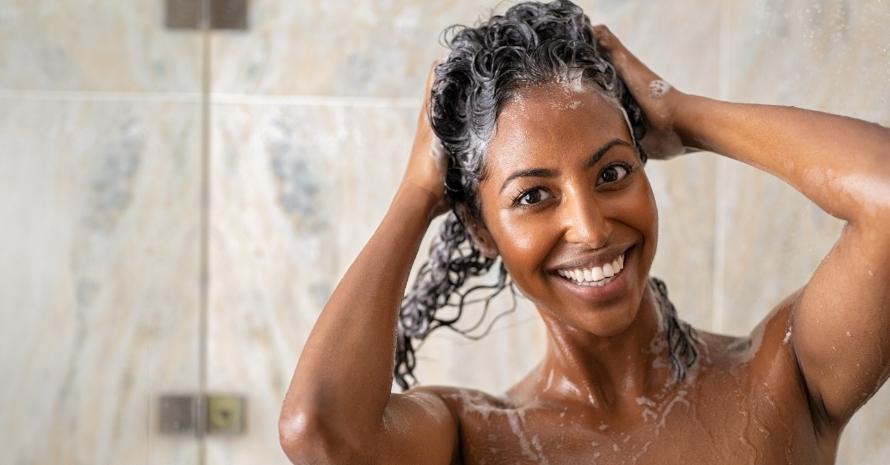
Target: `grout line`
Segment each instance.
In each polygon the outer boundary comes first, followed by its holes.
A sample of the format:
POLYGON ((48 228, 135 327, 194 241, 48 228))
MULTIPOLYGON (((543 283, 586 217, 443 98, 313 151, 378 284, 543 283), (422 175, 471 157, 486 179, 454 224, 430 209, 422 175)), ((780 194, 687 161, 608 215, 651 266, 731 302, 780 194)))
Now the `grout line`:
POLYGON ((126 101, 172 103, 203 103, 205 98, 213 104, 278 105, 287 106, 352 107, 390 108, 417 108, 421 105, 419 99, 403 97, 379 97, 308 95, 262 94, 215 92, 175 92, 104 91, 68 91, 0 89, 0 100, 68 101, 83 102, 115 102, 126 101))
POLYGON ((730 22, 729 0, 721 0, 720 4, 720 14, 718 48, 719 57, 718 74, 718 98, 726 101, 729 97, 729 79, 731 63, 730 57, 728 51, 731 39, 730 22))
POLYGON ((402 108, 419 108, 421 101, 416 98, 390 97, 333 96, 291 95, 271 94, 221 93, 211 93, 212 103, 226 104, 288 105, 338 107, 364 107, 387 108, 395 107, 402 108))
POLYGON ((0 89, 0 100, 74 101, 98 101, 102 102, 113 101, 132 101, 155 102, 186 103, 199 103, 202 94, 198 92, 148 92, 126 91, 69 91, 0 89))
MULTIPOLYGON (((208 385, 208 363, 209 285, 210 281, 209 268, 210 184, 210 106, 211 78, 210 74, 211 44, 211 35, 209 30, 210 0, 200 0, 201 56, 201 138, 200 160, 201 166, 200 234, 199 321, 198 359, 199 378, 198 395, 201 400, 199 405, 206 409, 206 405, 203 401, 208 385)), ((206 422, 202 419, 202 433, 198 440, 198 465, 206 465, 208 460, 207 433, 206 422)))

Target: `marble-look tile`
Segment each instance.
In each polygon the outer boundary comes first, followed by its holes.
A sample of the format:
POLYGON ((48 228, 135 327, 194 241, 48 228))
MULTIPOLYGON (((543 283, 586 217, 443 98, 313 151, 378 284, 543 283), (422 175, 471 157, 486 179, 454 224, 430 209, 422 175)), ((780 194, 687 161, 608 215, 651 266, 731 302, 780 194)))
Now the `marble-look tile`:
POLYGON ((168 31, 164 27, 164 1, 143 0, 84 2, 70 2, 13 0, 0 3, 0 89, 38 91, 144 91, 199 92, 201 83, 201 38, 197 32, 168 31))
POLYGON ((654 160, 648 162, 646 168, 659 210, 659 240, 657 250, 650 274, 663 280, 667 286, 668 294, 680 317, 695 327, 708 331, 714 331, 716 325, 713 298, 715 200, 715 169, 718 155, 707 152, 699 152, 682 156, 665 162, 654 160))
POLYGON ((772 0, 740 1, 725 0, 726 18, 724 23, 726 44, 722 55, 725 98, 736 101, 789 105, 833 112, 856 112, 890 107, 890 36, 887 32, 887 25, 890 21, 890 9, 884 0, 853 1, 849 0, 772 0))
POLYGON ((162 392, 194 391, 198 388, 199 226, 199 105, 189 104, 5 100, 0 111, 0 187, 0 215, 5 221, 0 237, 4 252, 0 267, 0 337, 4 344, 0 357, 4 381, 0 390, 0 434, 4 439, 4 462, 20 464, 115 464, 119 463, 190 464, 198 461, 199 445, 193 438, 171 438, 158 435, 157 400, 162 392))
POLYGON ((721 4, 708 0, 689 0, 665 2, 653 2, 610 0, 577 0, 593 24, 604 24, 642 61, 652 70, 684 92, 716 97, 718 90, 718 77, 721 4))
POLYGON ((843 222, 830 216, 788 184, 760 170, 730 159, 724 158, 719 161, 717 183, 720 187, 716 238, 720 256, 715 280, 719 329, 725 332, 737 335, 747 334, 771 309, 788 295, 806 284, 820 262, 840 236, 843 222))
POLYGON ((472 22, 485 7, 477 2, 465 0, 441 0, 425 2, 398 0, 379 2, 337 0, 321 2, 285 2, 270 0, 257 0, 251 4, 248 33, 216 34, 212 40, 212 75, 214 91, 228 93, 254 93, 389 97, 414 96, 421 90, 432 61, 444 55, 445 49, 439 45, 439 35, 444 28, 454 23, 472 22))
MULTIPOLYGON (((212 39, 212 78, 214 91, 225 93, 252 93, 378 97, 412 97, 420 91, 432 60, 448 52, 438 43, 441 32, 452 24, 472 24, 492 11, 502 12, 516 1, 482 3, 464 0, 357 2, 340 0, 323 2, 286 2, 259 0, 251 4, 250 29, 245 33, 215 34, 212 39)), ((697 11, 696 21, 690 23, 686 10, 663 2, 655 3, 578 1, 593 22, 605 22, 637 53, 657 71, 685 90, 713 95, 716 88, 718 6, 704 0, 691 0, 684 3, 697 11)))

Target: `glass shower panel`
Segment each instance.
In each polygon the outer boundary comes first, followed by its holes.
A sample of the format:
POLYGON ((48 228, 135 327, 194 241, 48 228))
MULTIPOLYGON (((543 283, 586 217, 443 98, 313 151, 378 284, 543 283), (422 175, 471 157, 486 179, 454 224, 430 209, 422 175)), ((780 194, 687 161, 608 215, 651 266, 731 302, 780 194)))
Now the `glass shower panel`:
POLYGON ((162 0, 87 2, 16 1, 0 3, 0 193, 2 259, 0 265, 0 361, 4 382, 0 386, 0 433, 3 438, 5 464, 200 464, 203 443, 191 435, 171 436, 159 434, 159 399, 162 393, 199 391, 202 234, 201 211, 202 173, 201 32, 165 30, 162 0))

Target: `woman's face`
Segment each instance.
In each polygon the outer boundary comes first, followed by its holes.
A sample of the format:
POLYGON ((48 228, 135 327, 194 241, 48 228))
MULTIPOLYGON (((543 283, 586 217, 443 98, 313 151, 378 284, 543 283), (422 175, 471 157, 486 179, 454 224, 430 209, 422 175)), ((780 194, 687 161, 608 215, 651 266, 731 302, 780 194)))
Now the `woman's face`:
POLYGON ((504 106, 486 153, 486 175, 479 188, 484 226, 481 233, 496 248, 513 280, 522 292, 535 303, 545 319, 555 319, 569 327, 602 336, 614 335, 626 330, 635 319, 657 244, 657 210, 652 192, 622 112, 595 91, 587 88, 582 90, 551 84, 526 88, 504 106), (578 271, 611 262, 624 252, 623 269, 604 287, 578 284, 558 273, 569 270, 578 278, 578 271))

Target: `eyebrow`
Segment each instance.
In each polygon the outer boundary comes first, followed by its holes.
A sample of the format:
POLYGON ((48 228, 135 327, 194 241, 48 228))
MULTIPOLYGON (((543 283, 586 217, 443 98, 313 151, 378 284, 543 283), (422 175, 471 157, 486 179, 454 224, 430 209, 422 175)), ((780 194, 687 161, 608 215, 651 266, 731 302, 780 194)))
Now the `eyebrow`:
MULTIPOLYGON (((516 178, 523 177, 543 177, 548 178, 557 176, 560 171, 546 168, 531 168, 514 172, 506 178, 501 187, 499 193, 505 189, 509 182, 516 178)), ((632 148, 630 143, 620 139, 614 139, 600 148, 590 156, 585 164, 585 169, 594 166, 605 154, 610 148, 616 145, 624 145, 632 148)))

